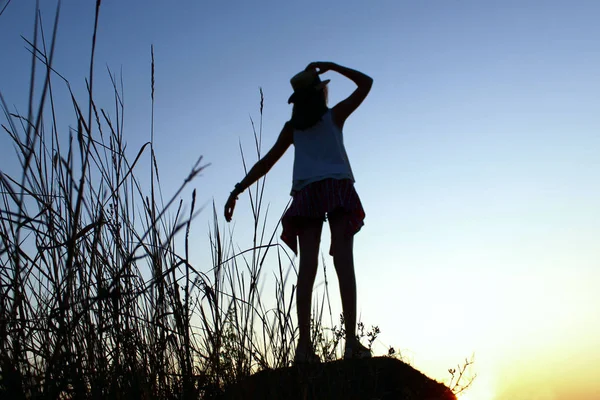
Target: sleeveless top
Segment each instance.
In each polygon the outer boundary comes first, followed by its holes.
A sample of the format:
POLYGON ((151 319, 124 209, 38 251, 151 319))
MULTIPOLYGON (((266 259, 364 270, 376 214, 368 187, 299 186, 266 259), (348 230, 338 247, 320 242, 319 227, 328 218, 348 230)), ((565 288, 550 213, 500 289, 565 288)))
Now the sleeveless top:
POLYGON ((355 182, 350 163, 343 142, 343 135, 341 130, 333 121, 331 109, 328 109, 320 121, 308 129, 300 130, 294 129, 293 140, 295 151, 293 173, 292 195, 310 183, 328 178, 345 179, 350 179, 355 182))

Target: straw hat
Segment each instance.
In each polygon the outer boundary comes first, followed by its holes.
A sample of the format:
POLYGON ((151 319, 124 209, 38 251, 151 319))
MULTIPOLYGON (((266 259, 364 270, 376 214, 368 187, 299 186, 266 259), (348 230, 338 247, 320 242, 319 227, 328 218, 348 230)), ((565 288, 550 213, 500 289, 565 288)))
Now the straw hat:
POLYGON ((290 96, 288 100, 288 104, 294 102, 297 96, 311 89, 320 89, 322 88, 331 81, 329 79, 322 81, 321 80, 316 70, 311 69, 309 70, 305 70, 293 76, 290 80, 294 93, 290 96))

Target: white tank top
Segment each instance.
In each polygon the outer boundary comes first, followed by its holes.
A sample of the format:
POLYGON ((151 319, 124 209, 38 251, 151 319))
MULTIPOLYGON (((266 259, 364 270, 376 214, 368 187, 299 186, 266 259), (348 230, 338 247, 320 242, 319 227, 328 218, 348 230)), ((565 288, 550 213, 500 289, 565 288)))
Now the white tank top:
POLYGON ((355 182, 350 164, 343 142, 343 136, 342 132, 332 119, 332 110, 328 109, 320 121, 310 128, 303 130, 294 129, 293 140, 295 151, 293 174, 292 194, 308 184, 317 181, 328 178, 343 179, 347 178, 355 182))

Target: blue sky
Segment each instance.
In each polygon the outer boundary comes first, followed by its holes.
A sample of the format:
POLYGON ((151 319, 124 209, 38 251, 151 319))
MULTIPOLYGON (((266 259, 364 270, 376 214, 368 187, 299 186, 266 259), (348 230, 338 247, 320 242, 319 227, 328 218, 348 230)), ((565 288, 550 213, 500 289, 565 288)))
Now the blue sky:
MULTIPOLYGON (((371 94, 345 125, 345 141, 367 217, 355 243, 360 312, 365 323, 380 325, 382 344, 400 347, 423 372, 443 380, 447 369, 474 352, 479 377, 471 395, 478 399, 568 399, 577 385, 580 399, 598 398, 600 387, 591 377, 600 374, 600 322, 598 318, 600 271, 600 160, 600 112, 600 41, 600 3, 593 1, 432 1, 178 2, 105 0, 102 4, 96 58, 96 100, 110 109, 112 100, 106 65, 124 74, 126 138, 132 152, 150 138, 150 46, 154 44, 156 63, 156 145, 165 193, 172 193, 185 177, 196 158, 202 154, 211 165, 196 183, 201 203, 215 201, 220 212, 230 190, 243 176, 237 141, 251 154, 253 141, 249 115, 258 120, 259 86, 265 93, 263 148, 266 153, 289 116, 289 78, 312 61, 332 61, 363 71, 375 79, 371 94), (534 392, 541 380, 548 382, 544 393, 534 392)), ((13 1, 0 18, 0 89, 8 102, 25 111, 30 58, 19 35, 32 38, 35 1, 13 1)), ((76 93, 83 97, 87 73, 95 2, 65 0, 61 14, 55 68, 70 79, 76 93)), ((268 175, 266 194, 273 215, 267 223, 273 230, 289 199, 293 154, 290 149, 268 175)), ((250 246, 250 204, 242 196, 234 214, 236 238, 241 248, 250 246)), ((196 220, 197 264, 208 265, 207 227, 210 215, 207 211, 196 220)), ((353 85, 336 73, 329 73, 331 105, 351 93, 353 85)), ((6 136, 0 139, 0 169, 7 171, 15 165, 6 136)), ((43 19, 49 32, 56 2, 43 0, 43 19)), ((75 123, 65 97, 64 127, 75 123)), ((324 229, 323 248, 329 248, 328 229, 324 229)))

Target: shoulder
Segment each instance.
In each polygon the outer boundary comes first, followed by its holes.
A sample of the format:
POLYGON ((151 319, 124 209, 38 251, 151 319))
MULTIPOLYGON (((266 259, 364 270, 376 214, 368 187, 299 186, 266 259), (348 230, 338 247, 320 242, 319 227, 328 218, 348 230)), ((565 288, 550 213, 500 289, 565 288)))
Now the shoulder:
POLYGON ((330 117, 334 125, 341 130, 342 130, 344 125, 345 119, 343 115, 337 108, 338 107, 334 107, 330 109, 329 110, 330 117))
POLYGON ((286 141, 291 143, 293 142, 293 138, 294 128, 291 122, 292 121, 287 120, 289 121, 285 122, 280 134, 280 137, 284 138, 286 141))
POLYGON ((288 121, 284 123, 281 133, 293 133, 294 129, 293 124, 292 126, 291 120, 288 120, 288 121))

